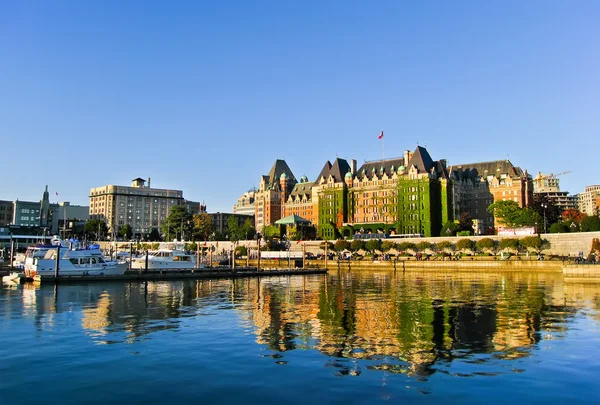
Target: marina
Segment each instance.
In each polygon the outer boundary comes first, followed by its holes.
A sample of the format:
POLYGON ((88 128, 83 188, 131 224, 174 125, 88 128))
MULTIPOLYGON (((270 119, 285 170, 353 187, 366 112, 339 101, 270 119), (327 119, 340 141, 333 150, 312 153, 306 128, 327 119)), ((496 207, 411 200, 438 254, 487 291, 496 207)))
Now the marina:
POLYGON ((124 402, 157 402, 157 396, 185 404, 200 399, 207 403, 313 403, 450 402, 489 403, 491 398, 502 398, 497 402, 564 402, 582 400, 598 402, 600 391, 591 376, 600 372, 600 362, 593 354, 598 340, 600 284, 565 283, 561 273, 543 272, 535 274, 507 272, 441 274, 434 272, 410 273, 377 270, 305 275, 277 275, 253 278, 105 281, 66 283, 28 283, 0 288, 0 353, 2 357, 0 387, 2 403, 41 403, 43 397, 61 398, 64 404, 124 402))

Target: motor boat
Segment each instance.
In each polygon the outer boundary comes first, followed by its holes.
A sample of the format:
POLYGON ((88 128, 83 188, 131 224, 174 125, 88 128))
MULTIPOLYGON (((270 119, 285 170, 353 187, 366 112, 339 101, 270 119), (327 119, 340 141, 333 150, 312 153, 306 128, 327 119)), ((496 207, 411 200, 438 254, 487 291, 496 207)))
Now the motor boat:
MULTIPOLYGON (((184 249, 184 244, 181 242, 170 242, 168 243, 161 243, 158 250, 148 251, 148 270, 190 270, 196 268, 196 259, 195 255, 187 253, 184 249)), ((133 258, 131 262, 131 269, 146 269, 146 256, 144 255, 139 256, 141 257, 133 258)))
POLYGON ((45 248, 39 248, 39 250, 33 250, 31 263, 26 262, 25 272, 25 276, 29 278, 54 276, 57 262, 59 266, 58 276, 83 276, 88 275, 92 276, 121 275, 127 270, 127 264, 115 261, 106 261, 98 245, 93 245, 86 248, 78 248, 76 241, 70 240, 68 248, 62 249, 63 242, 54 244, 54 248, 47 248, 43 257, 39 258, 40 252, 45 248), (57 248, 61 245, 61 249, 57 248))

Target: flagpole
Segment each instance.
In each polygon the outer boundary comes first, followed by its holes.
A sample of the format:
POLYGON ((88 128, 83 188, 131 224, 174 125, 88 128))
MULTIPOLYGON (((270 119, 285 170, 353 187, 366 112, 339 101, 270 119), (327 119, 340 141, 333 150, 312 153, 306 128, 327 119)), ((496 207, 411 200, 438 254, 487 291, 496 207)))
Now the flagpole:
MULTIPOLYGON (((385 140, 383 136, 382 138, 382 167, 385 162, 384 145, 385 140)), ((383 131, 382 132, 383 134, 383 131)))

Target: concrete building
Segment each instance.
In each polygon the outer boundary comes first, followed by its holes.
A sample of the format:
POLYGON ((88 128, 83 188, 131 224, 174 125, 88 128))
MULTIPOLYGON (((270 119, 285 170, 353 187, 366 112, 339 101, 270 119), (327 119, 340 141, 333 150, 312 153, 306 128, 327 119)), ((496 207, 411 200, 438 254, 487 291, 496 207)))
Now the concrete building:
POLYGON ((518 203, 520 207, 525 207, 530 205, 533 199, 533 181, 530 175, 519 167, 514 165, 508 160, 503 160, 454 165, 449 168, 450 177, 453 182, 454 217, 458 219, 463 212, 470 214, 472 218, 477 220, 480 232, 492 234, 496 225, 493 215, 486 210, 494 202, 502 200, 512 200, 518 203))
POLYGON ((598 215, 599 208, 598 201, 598 197, 600 197, 600 185, 593 185, 585 187, 584 192, 578 194, 578 210, 588 215, 598 215))
POLYGON ((12 224, 13 216, 13 201, 0 200, 0 227, 5 226, 12 224))
POLYGON ((185 209, 188 214, 196 214, 200 212, 206 212, 206 205, 202 203, 186 200, 184 200, 185 209))
POLYGON ((569 192, 564 191, 560 191, 559 180, 556 175, 546 175, 540 172, 533 178, 534 195, 539 195, 544 197, 563 212, 569 209, 577 209, 577 198, 574 196, 568 196, 569 192))
MULTIPOLYGON (((75 234, 79 234, 83 232, 83 228, 87 220, 89 219, 90 206, 71 205, 70 202, 59 202, 54 211, 58 219, 57 224, 60 234, 65 238, 75 234)), ((51 206, 55 206, 55 204, 51 204, 51 206)))
POLYGON ((238 198, 237 203, 233 207, 233 213, 237 214, 246 215, 250 215, 254 216, 255 212, 255 196, 257 190, 254 188, 246 192, 238 198))
POLYGON ((213 228, 215 233, 218 233, 226 235, 228 231, 228 222, 231 217, 236 219, 239 227, 242 227, 247 220, 249 220, 254 223, 254 215, 248 215, 232 213, 222 213, 219 212, 215 213, 208 213, 211 218, 213 228))
POLYGON ((126 225, 131 226, 135 237, 149 234, 154 229, 160 230, 161 225, 173 206, 184 205, 183 191, 179 190, 150 188, 150 177, 147 182, 141 178, 135 178, 130 186, 108 185, 90 189, 90 219, 99 219, 105 221, 109 229, 109 234, 118 233, 120 228, 126 225))

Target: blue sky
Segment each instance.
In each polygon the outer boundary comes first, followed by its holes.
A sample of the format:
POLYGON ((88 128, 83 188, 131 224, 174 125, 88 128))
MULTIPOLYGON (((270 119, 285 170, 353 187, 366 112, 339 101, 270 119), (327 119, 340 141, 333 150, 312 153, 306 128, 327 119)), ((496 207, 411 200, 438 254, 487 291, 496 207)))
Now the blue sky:
POLYGON ((182 189, 186 199, 206 202, 209 212, 230 212, 238 196, 257 184, 278 157, 286 160, 297 178, 304 175, 313 181, 326 161, 341 157, 359 161, 381 159, 383 146, 376 136, 385 129, 385 157, 395 157, 419 144, 426 146, 432 157, 455 164, 508 158, 531 173, 573 171, 561 177, 561 188, 574 194, 600 181, 596 170, 600 141, 600 23, 600 1, 415 1, 118 1, 41 1, 7 0, 0 3, 0 153, 4 175, 0 185, 0 199, 39 200, 47 183, 54 199, 87 206, 90 188, 108 184, 128 185, 134 177, 152 178, 152 187, 182 189))

